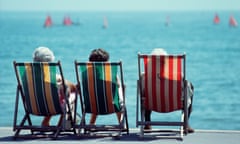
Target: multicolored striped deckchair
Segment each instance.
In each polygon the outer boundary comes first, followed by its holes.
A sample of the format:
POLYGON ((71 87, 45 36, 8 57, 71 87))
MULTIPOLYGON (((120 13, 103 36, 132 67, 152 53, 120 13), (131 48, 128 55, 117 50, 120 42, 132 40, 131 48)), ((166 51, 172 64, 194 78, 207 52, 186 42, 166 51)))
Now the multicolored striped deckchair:
POLYGON ((185 72, 185 55, 144 55, 138 54, 138 64, 139 73, 137 101, 137 126, 141 124, 141 135, 144 135, 143 126, 148 124, 153 125, 161 125, 165 126, 169 125, 176 126, 181 126, 180 133, 182 138, 183 132, 183 127, 186 128, 188 120, 187 117, 187 105, 186 86, 184 82, 186 77, 185 72), (183 121, 176 122, 172 122, 166 121, 165 122, 155 121, 148 122, 144 120, 144 114, 145 110, 154 111, 160 113, 167 113, 179 110, 181 110, 184 117, 183 121), (139 106, 141 109, 141 121, 138 120, 138 111, 139 106), (140 106, 138 104, 140 101, 140 106))
POLYGON ((62 79, 62 83, 61 87, 62 87, 65 94, 65 100, 67 103, 67 107, 69 107, 68 101, 66 97, 66 89, 64 79, 60 62, 54 63, 43 63, 35 62, 37 63, 25 62, 19 62, 13 61, 18 84, 17 89, 16 101, 14 119, 14 124, 15 138, 20 137, 20 131, 24 129, 31 130, 33 137, 34 135, 33 131, 54 131, 53 138, 56 138, 61 131, 63 131, 64 124, 64 120, 61 125, 57 126, 41 127, 41 123, 33 124, 31 119, 31 115, 39 116, 43 116, 66 115, 66 105, 62 106, 60 100, 58 93, 58 86, 56 76, 58 71, 62 79), (19 125, 17 121, 18 113, 19 93, 21 96, 25 112, 25 114, 20 124, 19 125))
POLYGON ((76 74, 78 85, 78 90, 80 94, 80 98, 82 107, 82 120, 80 124, 80 128, 87 130, 90 128, 94 128, 95 131, 113 131, 111 130, 122 132, 126 131, 128 134, 128 128, 127 113, 125 103, 125 90, 123 78, 122 66, 122 62, 79 62, 75 61, 76 74), (118 112, 122 112, 122 119, 120 124, 112 125, 98 125, 94 126, 86 124, 85 119, 86 113, 94 114, 99 115, 103 115, 112 114, 118 112), (123 99, 121 103, 118 90, 119 86, 122 87, 123 99))

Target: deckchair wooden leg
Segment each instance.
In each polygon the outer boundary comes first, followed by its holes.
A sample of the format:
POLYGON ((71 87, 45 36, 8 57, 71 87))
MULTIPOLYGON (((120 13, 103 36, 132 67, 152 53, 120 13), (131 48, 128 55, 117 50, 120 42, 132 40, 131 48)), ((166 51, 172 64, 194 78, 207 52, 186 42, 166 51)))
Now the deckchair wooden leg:
MULTIPOLYGON (((183 134, 185 129, 185 123, 184 125, 180 127, 180 134, 181 138, 183 138, 183 134)), ((182 113, 181 121, 183 122, 184 120, 184 113, 182 113)))
POLYGON ((14 129, 13 129, 15 132, 15 128, 17 124, 17 119, 18 111, 19 99, 19 95, 20 89, 19 91, 20 87, 21 86, 18 86, 16 91, 16 95, 15 106, 14 117, 14 121, 13 123, 14 129))
POLYGON ((127 113, 127 109, 125 112, 125 121, 126 123, 127 135, 129 135, 129 129, 128 122, 127 113))
POLYGON ((17 129, 17 130, 14 135, 14 139, 16 139, 19 135, 21 129, 17 129))
MULTIPOLYGON (((28 115, 26 113, 25 115, 21 122, 19 126, 22 127, 27 119, 28 117, 28 115)), ((17 138, 18 137, 21 130, 21 128, 16 128, 17 130, 15 133, 14 138, 17 138)))
POLYGON ((52 138, 54 140, 56 140, 59 134, 60 134, 61 128, 57 129, 57 130, 52 138))
POLYGON ((144 136, 144 132, 143 125, 141 125, 140 128, 140 137, 143 138, 144 136))

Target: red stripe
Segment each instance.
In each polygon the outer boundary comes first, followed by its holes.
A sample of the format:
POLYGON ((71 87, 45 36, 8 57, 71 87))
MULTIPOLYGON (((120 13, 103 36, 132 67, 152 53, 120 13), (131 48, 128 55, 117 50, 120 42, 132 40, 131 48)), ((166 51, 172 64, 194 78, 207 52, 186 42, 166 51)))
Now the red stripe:
POLYGON ((152 82, 151 87, 152 85, 152 107, 153 105, 152 109, 156 110, 157 108, 157 97, 156 93, 157 95, 156 90, 156 85, 157 87, 156 82, 156 77, 157 79, 156 75, 157 77, 156 68, 156 56, 152 56, 152 67, 151 65, 152 69, 152 75, 151 73, 152 77, 152 82))
POLYGON ((173 66, 174 63, 173 56, 169 56, 169 79, 168 77, 169 83, 169 110, 175 109, 174 108, 174 103, 173 105, 174 101, 173 88, 174 75, 173 70, 174 72, 174 66, 173 68, 174 64, 173 66))
POLYGON ((148 101, 149 103, 148 99, 149 95, 148 94, 148 87, 147 83, 148 77, 148 68, 147 70, 148 66, 148 57, 144 57, 144 67, 145 65, 144 69, 145 68, 144 72, 145 70, 144 79, 144 90, 145 100, 145 104, 144 104, 147 110, 148 108, 149 110, 149 105, 148 101))
POLYGON ((166 110, 165 105, 165 75, 164 66, 165 60, 164 56, 160 56, 160 88, 161 92, 160 90, 161 104, 161 111, 165 111, 166 110))
POLYGON ((178 61, 177 67, 178 71, 178 75, 177 80, 178 80, 177 87, 178 103, 178 107, 179 109, 182 108, 182 101, 181 100, 182 92, 181 87, 182 89, 182 67, 181 63, 182 65, 181 61, 181 57, 179 55, 178 58, 177 62, 178 61))

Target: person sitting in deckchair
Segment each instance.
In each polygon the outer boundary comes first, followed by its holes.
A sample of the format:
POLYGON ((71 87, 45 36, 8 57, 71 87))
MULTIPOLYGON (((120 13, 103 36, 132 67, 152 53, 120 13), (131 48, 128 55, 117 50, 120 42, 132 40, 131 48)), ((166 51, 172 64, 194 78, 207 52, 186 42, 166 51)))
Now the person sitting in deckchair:
MULTIPOLYGON (((33 53, 33 61, 36 62, 53 62, 55 58, 53 53, 49 48, 45 47, 39 47, 35 49, 33 53)), ((59 97, 60 103, 61 101, 62 107, 65 104, 63 90, 61 86, 62 86, 62 80, 61 76, 57 74, 56 77, 58 85, 59 97)), ((67 89, 69 94, 76 91, 76 87, 75 86, 72 82, 65 80, 65 84, 67 85, 67 89)), ((43 118, 42 122, 42 126, 49 126, 50 124, 51 116, 47 116, 43 118)), ((63 119, 63 115, 61 115, 59 119, 58 125, 59 124, 61 124, 61 122, 63 119)), ((74 98, 71 98, 70 107, 73 107, 74 102, 73 101, 75 100, 71 100, 74 98)), ((70 100, 70 97, 69 98, 70 100)))
MULTIPOLYGON (((190 117, 190 115, 192 111, 192 105, 194 90, 194 88, 191 82, 187 81, 187 95, 188 101, 187 99, 188 107, 188 120, 190 117)), ((164 49, 160 48, 155 48, 151 53, 151 55, 167 55, 167 53, 164 49)), ((145 110, 145 121, 151 121, 151 111, 149 110, 145 110)), ((193 133, 194 131, 194 129, 193 129, 188 125, 187 129, 188 133, 193 133)), ((151 126, 149 125, 147 125, 143 128, 146 130, 150 130, 151 128, 151 126)), ((142 74, 142 85, 144 91, 144 77, 142 74)))
MULTIPOLYGON (((108 52, 103 49, 99 48, 97 49, 92 50, 92 51, 89 57, 89 61, 92 62, 107 62, 109 60, 109 56, 108 52)), ((122 88, 119 80, 118 79, 117 77, 118 87, 118 91, 121 105, 123 105, 123 99, 122 88)), ((96 120, 97 116, 96 114, 91 114, 90 124, 93 125, 95 125, 96 120)), ((115 113, 117 114, 118 122, 120 122, 122 113, 120 112, 115 113)))

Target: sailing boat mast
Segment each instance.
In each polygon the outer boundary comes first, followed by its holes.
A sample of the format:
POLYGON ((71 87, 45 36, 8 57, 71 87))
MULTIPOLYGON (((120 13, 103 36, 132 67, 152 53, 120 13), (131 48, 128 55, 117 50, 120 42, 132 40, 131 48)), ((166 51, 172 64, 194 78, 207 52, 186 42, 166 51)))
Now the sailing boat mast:
POLYGON ((104 16, 103 19, 103 27, 104 29, 108 28, 108 21, 106 16, 104 16))
POLYGON ((165 26, 169 26, 170 24, 170 16, 168 16, 166 17, 165 26))

